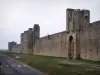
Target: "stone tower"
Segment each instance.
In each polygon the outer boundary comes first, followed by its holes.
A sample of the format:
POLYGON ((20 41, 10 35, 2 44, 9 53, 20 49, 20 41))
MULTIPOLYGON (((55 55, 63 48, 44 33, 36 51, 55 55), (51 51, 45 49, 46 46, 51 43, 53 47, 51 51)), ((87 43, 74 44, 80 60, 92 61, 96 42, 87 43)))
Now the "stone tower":
POLYGON ((28 48, 32 50, 33 48, 33 44, 32 39, 33 41, 33 35, 32 37, 33 33, 32 35, 33 31, 32 33, 32 28, 29 28, 28 31, 28 37, 29 35, 28 40, 28 48))
POLYGON ((13 41, 12 42, 8 42, 8 48, 9 52, 12 52, 12 48, 17 45, 17 43, 13 41))
POLYGON ((40 26, 38 24, 34 24, 33 33, 33 45, 35 45, 35 41, 40 38, 40 26))
POLYGON ((66 12, 66 30, 69 34, 68 39, 68 57, 71 58, 79 58, 80 56, 80 32, 84 31, 85 29, 86 31, 87 25, 88 24, 90 23, 90 14, 89 10, 85 10, 75 9, 67 9, 66 12))
POLYGON ((12 50, 12 42, 8 42, 8 49, 10 53, 12 50))
POLYGON ((24 40, 24 33, 21 33, 20 40, 21 47, 20 45, 21 49, 21 53, 23 53, 23 48, 24 50, 23 46, 24 40))
POLYGON ((82 28, 86 27, 86 25, 90 23, 90 11, 88 10, 82 9, 84 10, 76 9, 67 9, 66 12, 66 23, 67 27, 66 25, 67 29, 66 30, 70 31, 84 29, 82 28))

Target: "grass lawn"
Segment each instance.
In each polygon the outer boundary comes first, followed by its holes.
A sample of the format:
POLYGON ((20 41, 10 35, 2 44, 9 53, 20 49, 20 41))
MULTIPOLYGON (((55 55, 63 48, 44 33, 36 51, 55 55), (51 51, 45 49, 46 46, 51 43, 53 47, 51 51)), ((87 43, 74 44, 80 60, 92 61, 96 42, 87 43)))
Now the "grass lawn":
MULTIPOLYGON (((100 62, 97 62, 85 60, 81 60, 75 59, 77 60, 73 59, 60 58, 58 57, 59 58, 55 57, 43 56, 38 55, 40 56, 36 55, 21 55, 20 57, 22 58, 16 59, 27 64, 34 68, 35 68, 45 73, 45 75, 100 75, 100 62)), ((16 54, 12 55, 14 54, 8 54, 9 56, 14 57, 15 55, 16 54)))

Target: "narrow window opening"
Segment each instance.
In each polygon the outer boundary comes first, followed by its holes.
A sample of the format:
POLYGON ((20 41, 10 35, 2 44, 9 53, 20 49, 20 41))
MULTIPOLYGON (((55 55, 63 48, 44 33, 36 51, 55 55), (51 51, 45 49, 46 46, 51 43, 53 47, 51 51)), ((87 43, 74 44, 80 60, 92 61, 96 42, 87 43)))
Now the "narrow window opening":
POLYGON ((85 16, 85 19, 88 19, 88 16, 85 16))

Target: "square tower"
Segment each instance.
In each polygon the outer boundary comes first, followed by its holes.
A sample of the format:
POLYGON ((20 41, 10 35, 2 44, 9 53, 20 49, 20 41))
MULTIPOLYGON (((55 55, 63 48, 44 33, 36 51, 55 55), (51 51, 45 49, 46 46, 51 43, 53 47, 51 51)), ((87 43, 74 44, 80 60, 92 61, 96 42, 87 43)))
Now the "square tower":
POLYGON ((83 26, 86 27, 85 25, 89 23, 90 23, 90 12, 91 11, 87 10, 82 9, 84 10, 76 9, 72 9, 68 8, 67 10, 66 8, 66 31, 70 31, 69 32, 73 31, 77 31, 81 29, 82 29, 83 26))
POLYGON ((75 9, 67 9, 66 12, 66 31, 70 32, 69 33, 68 37, 67 35, 68 40, 67 38, 68 42, 68 57, 71 58, 69 57, 74 58, 80 58, 80 35, 81 31, 82 33, 86 31, 87 27, 90 22, 90 14, 89 10, 85 10, 75 9))

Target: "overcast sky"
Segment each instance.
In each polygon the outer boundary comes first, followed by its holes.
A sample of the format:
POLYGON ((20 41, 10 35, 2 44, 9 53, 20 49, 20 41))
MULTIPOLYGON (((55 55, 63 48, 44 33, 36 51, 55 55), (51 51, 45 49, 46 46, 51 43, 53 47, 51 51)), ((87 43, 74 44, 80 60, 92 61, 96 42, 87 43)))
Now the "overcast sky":
POLYGON ((66 29, 66 10, 67 8, 84 9, 89 9, 91 12, 91 22, 95 21, 100 20, 100 1, 98 0, 0 0, 0 48, 6 48, 7 50, 7 45, 9 41, 15 41, 19 43, 20 41, 20 34, 29 28, 33 27, 34 24, 39 24, 41 29, 41 37, 46 35, 48 34, 52 34, 63 31, 66 29))

